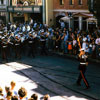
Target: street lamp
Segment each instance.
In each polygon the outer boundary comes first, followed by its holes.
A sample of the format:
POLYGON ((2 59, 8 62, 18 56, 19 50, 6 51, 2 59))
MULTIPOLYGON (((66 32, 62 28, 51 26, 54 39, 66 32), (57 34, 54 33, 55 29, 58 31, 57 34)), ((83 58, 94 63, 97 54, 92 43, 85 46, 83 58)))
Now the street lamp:
POLYGON ((72 12, 68 12, 69 22, 69 28, 71 28, 71 27, 72 19, 71 21, 72 17, 72 12))

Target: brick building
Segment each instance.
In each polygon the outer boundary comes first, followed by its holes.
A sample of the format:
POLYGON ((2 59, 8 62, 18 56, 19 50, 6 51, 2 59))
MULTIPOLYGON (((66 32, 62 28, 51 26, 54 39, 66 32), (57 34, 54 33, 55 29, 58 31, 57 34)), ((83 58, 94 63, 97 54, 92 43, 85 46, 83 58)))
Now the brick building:
POLYGON ((90 13, 88 9, 88 0, 53 0, 54 2, 53 1, 54 7, 54 11, 53 9, 54 13, 54 16, 56 24, 58 25, 60 19, 62 18, 62 21, 63 19, 66 23, 66 26, 69 28, 73 28, 75 30, 77 28, 80 30, 86 30, 92 28, 94 26, 96 26, 96 20, 97 19, 93 18, 93 14, 90 13))

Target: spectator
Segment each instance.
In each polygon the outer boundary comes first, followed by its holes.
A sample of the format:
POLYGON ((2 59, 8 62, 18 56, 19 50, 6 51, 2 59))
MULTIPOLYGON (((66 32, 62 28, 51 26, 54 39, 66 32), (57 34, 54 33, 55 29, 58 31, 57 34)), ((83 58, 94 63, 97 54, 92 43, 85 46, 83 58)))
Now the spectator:
POLYGON ((72 41, 69 37, 68 42, 68 53, 71 54, 72 54, 72 41))
POLYGON ((21 87, 18 91, 19 99, 22 100, 26 98, 27 94, 27 90, 23 87, 21 87))
POLYGON ((11 86, 11 90, 14 96, 15 95, 19 95, 16 93, 18 92, 14 90, 16 85, 17 84, 13 81, 12 80, 10 84, 11 86))
POLYGON ((57 30, 55 35, 56 35, 55 47, 56 51, 59 51, 60 47, 60 36, 58 31, 57 30))
POLYGON ((11 100, 18 100, 18 96, 13 96, 12 95, 11 100))
POLYGON ((5 89, 6 95, 5 93, 4 98, 8 97, 7 96, 8 91, 10 91, 10 87, 6 86, 5 85, 5 89))
POLYGON ((48 94, 44 96, 44 100, 50 100, 50 96, 48 94))
POLYGON ((86 49, 86 43, 87 39, 85 35, 83 35, 83 42, 82 40, 83 44, 82 42, 82 49, 83 47, 85 51, 86 49))
POLYGON ((12 96, 12 91, 11 90, 7 92, 6 100, 7 98, 7 100, 11 100, 12 96))
POLYGON ((76 55, 77 51, 77 41, 74 37, 73 39, 73 54, 76 55))
POLYGON ((3 90, 0 86, 0 96, 3 96, 3 90))
POLYGON ((11 90, 15 90, 14 89, 16 85, 17 84, 13 81, 12 80, 10 84, 11 86, 11 90))
POLYGON ((35 99, 33 100, 38 100, 38 95, 36 94, 32 94, 31 98, 35 99))
POLYGON ((4 99, 3 95, 4 97, 3 93, 3 90, 0 86, 0 100, 3 100, 4 99))

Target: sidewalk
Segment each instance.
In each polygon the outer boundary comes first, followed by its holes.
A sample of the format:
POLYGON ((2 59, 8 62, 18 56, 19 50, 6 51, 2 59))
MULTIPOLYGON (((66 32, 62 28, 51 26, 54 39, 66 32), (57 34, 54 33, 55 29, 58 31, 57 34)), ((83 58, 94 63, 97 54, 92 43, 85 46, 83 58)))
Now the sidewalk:
MULTIPOLYGON (((65 54, 64 54, 60 52, 53 52, 50 54, 54 55, 59 56, 66 58, 77 59, 77 55, 65 54)), ((89 62, 98 63, 100 63, 100 59, 87 58, 89 59, 89 62)))

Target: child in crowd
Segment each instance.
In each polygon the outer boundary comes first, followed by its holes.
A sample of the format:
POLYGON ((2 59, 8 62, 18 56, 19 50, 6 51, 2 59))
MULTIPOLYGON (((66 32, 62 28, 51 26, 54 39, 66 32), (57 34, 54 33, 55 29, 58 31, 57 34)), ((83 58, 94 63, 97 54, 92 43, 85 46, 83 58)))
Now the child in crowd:
POLYGON ((32 94, 31 98, 35 99, 33 100, 38 100, 38 95, 36 94, 32 94))
POLYGON ((11 90, 14 96, 15 95, 19 95, 16 93, 18 92, 14 90, 16 85, 16 82, 12 81, 11 80, 10 86, 11 84, 11 90))
POLYGON ((12 95, 12 91, 10 89, 7 93, 6 100, 11 100, 12 95))
POLYGON ((13 96, 12 95, 11 100, 18 100, 18 96, 13 96))
POLYGON ((10 84, 11 86, 11 90, 15 90, 14 89, 16 85, 17 84, 13 81, 12 80, 10 84))
POLYGON ((0 86, 0 100, 4 99, 3 94, 3 90, 0 86))
POLYGON ((44 96, 44 100, 50 100, 50 96, 48 94, 44 96))
POLYGON ((77 51, 77 41, 74 37, 73 39, 73 54, 76 55, 77 51))
POLYGON ((4 97, 6 100, 7 94, 10 90, 10 87, 6 86, 5 87, 5 92, 4 97))
POLYGON ((22 87, 18 90, 19 100, 26 100, 27 99, 26 95, 27 97, 27 90, 23 87, 22 87))
POLYGON ((72 40, 70 39, 68 39, 68 50, 69 54, 72 54, 72 40))

